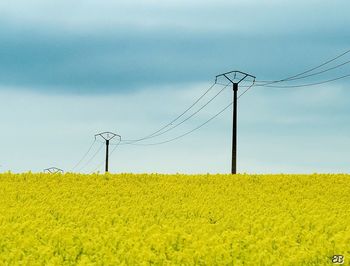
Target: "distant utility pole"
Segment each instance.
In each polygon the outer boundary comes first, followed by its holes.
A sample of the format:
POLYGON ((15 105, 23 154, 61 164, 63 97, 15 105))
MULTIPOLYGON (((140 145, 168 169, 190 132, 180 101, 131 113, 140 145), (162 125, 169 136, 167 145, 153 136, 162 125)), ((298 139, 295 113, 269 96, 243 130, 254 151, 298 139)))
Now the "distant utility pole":
POLYGON ((254 79, 254 81, 256 77, 246 73, 239 71, 230 71, 216 76, 216 80, 219 77, 223 77, 227 79, 228 81, 232 83, 233 87, 233 123, 232 144, 232 157, 231 170, 231 174, 236 174, 237 172, 237 100, 238 84, 244 80, 248 77, 250 77, 254 79), (235 81, 238 74, 241 78, 237 79, 237 81, 235 81), (232 79, 231 75, 235 75, 232 79))
POLYGON ((114 137, 118 137, 120 141, 121 140, 121 136, 117 134, 110 132, 103 132, 95 135, 95 140, 98 137, 100 137, 105 140, 106 146, 106 157, 105 166, 105 170, 106 174, 108 172, 108 168, 109 152, 109 144, 110 140, 114 138, 114 137))
POLYGON ((51 168, 47 168, 43 170, 45 174, 46 173, 50 173, 52 174, 61 173, 65 172, 61 169, 56 167, 49 167, 51 168))

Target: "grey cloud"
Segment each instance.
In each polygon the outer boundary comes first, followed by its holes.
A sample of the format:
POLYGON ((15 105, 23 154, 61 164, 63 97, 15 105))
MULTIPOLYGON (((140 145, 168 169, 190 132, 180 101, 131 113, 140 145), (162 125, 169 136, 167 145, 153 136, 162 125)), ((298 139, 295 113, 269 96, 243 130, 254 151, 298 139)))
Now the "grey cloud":
POLYGON ((212 34, 174 31, 169 32, 156 30, 126 32, 122 31, 83 34, 79 33, 47 32, 39 29, 10 27, 1 26, 0 31, 0 84, 36 89, 49 92, 84 93, 122 92, 133 90, 143 86, 204 81, 212 80, 216 74, 230 69, 237 68, 254 73, 259 77, 279 78, 287 74, 298 72, 302 68, 318 63, 321 59, 319 55, 333 50, 342 51, 345 47, 345 43, 336 40, 341 33, 334 32, 310 34, 306 33, 283 35, 270 34, 251 36, 247 34, 217 33, 212 34))
POLYGON ((217 1, 185 2, 170 1, 159 3, 155 1, 100 1, 89 1, 73 4, 69 1, 61 1, 54 4, 39 0, 35 0, 30 6, 23 1, 15 1, 11 4, 4 2, 0 3, 1 10, 0 43, 0 85, 37 90, 53 93, 104 93, 133 91, 146 86, 207 81, 213 79, 216 74, 233 69, 240 69, 254 74, 261 79, 277 79, 314 65, 347 48, 350 40, 350 34, 344 30, 350 21, 347 11, 349 6, 348 1, 339 1, 337 5, 315 1, 294 1, 292 5, 285 1, 217 1))

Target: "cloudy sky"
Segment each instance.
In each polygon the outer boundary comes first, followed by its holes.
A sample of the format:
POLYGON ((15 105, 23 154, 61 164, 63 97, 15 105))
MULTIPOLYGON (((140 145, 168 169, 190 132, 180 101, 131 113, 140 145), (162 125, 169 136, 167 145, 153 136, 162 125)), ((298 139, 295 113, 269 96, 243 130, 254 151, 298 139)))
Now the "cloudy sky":
MULTIPOLYGON (((349 14, 350 2, 346 0, 330 1, 259 1, 255 0, 235 1, 224 0, 214 1, 161 1, 141 0, 137 1, 87 0, 83 1, 5 0, 0 2, 0 172, 10 170, 14 172, 39 171, 54 165, 68 171, 77 164, 90 146, 97 132, 110 131, 120 134, 123 139, 137 139, 149 135, 177 117, 210 87, 217 74, 232 70, 239 70, 253 74, 260 80, 277 80, 300 73, 350 50, 349 14)), ((255 86, 239 99, 238 142, 238 171, 253 173, 285 173, 350 172, 350 166, 350 96, 350 78, 346 78, 316 86, 283 88, 261 87, 255 86)), ((230 172, 232 119, 232 108, 228 110, 195 132, 175 141, 160 145, 119 145, 111 157, 110 172, 213 173, 225 173, 230 172)), ((149 144, 165 141, 183 134, 204 123, 232 101, 232 89, 226 88, 206 107, 180 126, 160 136, 136 144, 149 144)), ((72 170, 84 172, 103 169, 104 147, 96 154, 102 144, 96 141, 82 162, 72 170)), ((321 74, 279 85, 287 86, 319 82, 350 74, 350 63, 321 74)), ((200 108, 224 87, 218 84, 192 109, 179 120, 184 119, 200 108)), ((350 61, 349 53, 315 71, 320 71, 350 61)))

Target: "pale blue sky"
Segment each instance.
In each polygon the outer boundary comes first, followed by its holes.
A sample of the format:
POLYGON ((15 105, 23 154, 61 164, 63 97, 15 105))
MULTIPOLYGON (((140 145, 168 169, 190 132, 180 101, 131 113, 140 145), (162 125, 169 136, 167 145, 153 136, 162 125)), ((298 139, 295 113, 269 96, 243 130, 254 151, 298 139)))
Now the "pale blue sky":
MULTIPOLYGON (((280 79, 303 71, 350 49, 350 33, 347 28, 350 22, 348 1, 234 1, 78 1, 15 1, 0 2, 0 117, 2 126, 0 142, 0 171, 39 171, 52 165, 68 170, 79 160, 91 143, 94 134, 106 130, 118 132, 125 140, 142 137, 156 130, 178 115, 209 87, 218 73, 236 69, 254 74, 259 79, 280 79)), ((350 172, 349 101, 350 78, 313 87, 283 89, 254 87, 239 100, 238 171, 243 172, 265 173, 326 172, 350 172)), ((174 142, 158 146, 120 146, 111 157, 111 172, 217 173, 230 171, 231 129, 231 109, 198 131, 174 142)), ((177 129, 148 142, 165 140, 190 130, 208 119, 231 101, 231 90, 227 90, 198 115, 177 129)), ((346 66, 293 84, 320 81, 350 73, 350 66, 346 66)), ((90 172, 104 159, 102 150, 93 161, 81 171, 90 172)), ((350 60, 350 53, 332 65, 350 60)), ((219 90, 218 85, 209 97, 219 90)), ((95 144, 91 154, 98 149, 95 144)))

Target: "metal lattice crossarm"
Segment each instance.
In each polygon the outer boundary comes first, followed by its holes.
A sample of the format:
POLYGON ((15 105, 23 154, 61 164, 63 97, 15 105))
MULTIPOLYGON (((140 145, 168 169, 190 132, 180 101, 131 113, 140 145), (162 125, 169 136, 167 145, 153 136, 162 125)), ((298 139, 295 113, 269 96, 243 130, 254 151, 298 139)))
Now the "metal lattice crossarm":
POLYGON ((101 133, 95 134, 95 138, 96 140, 99 136, 100 137, 106 141, 109 141, 116 137, 120 138, 118 139, 121 140, 121 136, 112 132, 103 132, 101 133))
POLYGON ((247 73, 239 71, 228 71, 230 72, 223 73, 216 76, 216 80, 220 77, 224 77, 229 81, 232 83, 234 83, 238 84, 244 80, 248 77, 252 78, 255 82, 256 77, 247 73), (236 76, 242 76, 237 80, 239 81, 233 81, 238 77, 236 76), (232 78, 231 76, 233 73, 234 77, 232 78))
POLYGON ((50 167, 48 168, 47 168, 43 170, 45 174, 46 173, 50 173, 52 174, 61 173, 65 172, 61 169, 56 167, 50 167))

